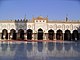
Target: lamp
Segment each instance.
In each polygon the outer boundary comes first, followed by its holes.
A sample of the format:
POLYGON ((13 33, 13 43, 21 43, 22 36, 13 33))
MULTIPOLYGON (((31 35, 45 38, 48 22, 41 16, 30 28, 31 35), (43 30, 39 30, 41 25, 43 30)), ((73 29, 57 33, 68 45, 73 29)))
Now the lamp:
POLYGON ((4 40, 5 39, 5 35, 3 35, 4 40))
POLYGON ((12 38, 12 35, 10 35, 10 38, 12 38))

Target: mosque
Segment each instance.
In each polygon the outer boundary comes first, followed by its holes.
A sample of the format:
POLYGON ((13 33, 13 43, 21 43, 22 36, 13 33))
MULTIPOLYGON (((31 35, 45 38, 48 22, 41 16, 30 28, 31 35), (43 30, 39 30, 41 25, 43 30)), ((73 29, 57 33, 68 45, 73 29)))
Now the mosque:
POLYGON ((65 40, 69 41, 74 40, 72 41, 76 40, 80 40, 80 20, 75 21, 73 20, 68 20, 67 16, 66 19, 61 21, 62 20, 49 20, 48 17, 37 16, 39 17, 34 17, 30 20, 26 19, 21 20, 23 19, 19 20, 0 20, 0 40, 65 40))

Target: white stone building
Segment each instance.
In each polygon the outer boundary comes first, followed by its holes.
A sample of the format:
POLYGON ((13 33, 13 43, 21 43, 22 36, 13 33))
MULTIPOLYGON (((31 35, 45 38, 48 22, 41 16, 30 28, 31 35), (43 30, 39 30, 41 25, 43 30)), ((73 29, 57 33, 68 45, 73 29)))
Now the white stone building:
POLYGON ((18 39, 23 40, 80 40, 80 21, 77 20, 77 21, 68 20, 67 17, 65 20, 61 21, 62 20, 56 21, 58 20, 48 20, 48 17, 45 17, 45 18, 41 16, 40 16, 36 18, 33 17, 32 20, 25 20, 27 19, 21 20, 3 20, 1 21, 0 19, 0 40, 6 40, 4 39, 9 40, 16 40, 18 39))

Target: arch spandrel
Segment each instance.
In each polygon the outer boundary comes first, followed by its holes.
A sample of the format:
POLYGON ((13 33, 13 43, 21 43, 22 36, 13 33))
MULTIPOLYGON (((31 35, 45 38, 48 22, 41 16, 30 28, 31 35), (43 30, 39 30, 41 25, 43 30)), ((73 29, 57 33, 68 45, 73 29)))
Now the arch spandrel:
POLYGON ((54 30, 54 33, 57 33, 57 30, 54 30))

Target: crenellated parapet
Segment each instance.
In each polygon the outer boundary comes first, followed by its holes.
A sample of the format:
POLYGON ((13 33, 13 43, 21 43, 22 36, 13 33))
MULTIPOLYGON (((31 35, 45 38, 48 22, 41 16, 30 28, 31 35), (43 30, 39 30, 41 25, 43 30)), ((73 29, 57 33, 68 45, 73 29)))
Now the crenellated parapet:
POLYGON ((28 22, 28 19, 17 19, 19 20, 15 20, 15 22, 28 22))

